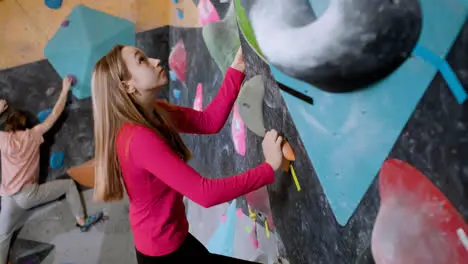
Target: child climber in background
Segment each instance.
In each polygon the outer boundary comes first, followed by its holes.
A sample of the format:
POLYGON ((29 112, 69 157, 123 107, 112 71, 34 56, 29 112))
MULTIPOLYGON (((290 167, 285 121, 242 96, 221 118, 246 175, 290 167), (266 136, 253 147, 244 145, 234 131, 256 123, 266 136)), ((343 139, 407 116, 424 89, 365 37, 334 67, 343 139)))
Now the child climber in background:
MULTIPOLYGON (((55 200, 65 195, 78 225, 82 231, 87 231, 90 226, 99 221, 102 216, 102 212, 86 217, 84 208, 76 184, 70 179, 49 181, 43 184, 38 184, 39 174, 40 146, 44 141, 43 136, 55 123, 63 111, 71 84, 71 78, 67 77, 63 80, 62 91, 50 115, 41 123, 33 127, 28 127, 28 119, 23 111, 15 110, 9 114, 4 124, 4 131, 0 131, 1 171, 0 193, 1 197, 0 226, 0 264, 7 264, 10 243, 14 232, 20 228, 29 209, 55 200)), ((0 114, 4 112, 8 107, 6 100, 0 100, 0 114)))

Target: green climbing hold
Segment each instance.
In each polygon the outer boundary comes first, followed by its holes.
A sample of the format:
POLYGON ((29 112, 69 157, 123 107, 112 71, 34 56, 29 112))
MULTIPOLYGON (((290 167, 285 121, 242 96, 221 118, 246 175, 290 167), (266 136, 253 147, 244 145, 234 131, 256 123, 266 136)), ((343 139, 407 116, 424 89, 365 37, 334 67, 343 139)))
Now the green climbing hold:
POLYGON ((224 75, 225 72, 232 62, 236 53, 240 46, 237 24, 233 5, 231 4, 224 19, 219 22, 214 22, 206 25, 202 31, 203 38, 210 54, 224 75))
POLYGON ((245 10, 240 1, 241 0, 234 0, 235 12, 236 12, 237 20, 240 30, 245 39, 252 48, 258 53, 260 57, 265 58, 257 42, 254 31, 251 25, 247 14, 245 10))
POLYGON ((263 80, 261 75, 256 75, 244 83, 241 89, 238 97, 236 102, 238 106, 239 113, 245 124, 252 132, 261 137, 263 137, 265 133, 264 121, 263 116, 263 101, 265 92, 265 88, 263 80))

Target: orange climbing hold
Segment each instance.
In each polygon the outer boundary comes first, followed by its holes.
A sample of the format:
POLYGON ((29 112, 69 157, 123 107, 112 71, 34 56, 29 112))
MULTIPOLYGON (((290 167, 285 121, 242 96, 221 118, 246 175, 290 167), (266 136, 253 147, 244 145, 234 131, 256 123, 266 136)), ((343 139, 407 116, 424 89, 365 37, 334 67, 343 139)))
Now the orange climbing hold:
POLYGON ((90 188, 94 188, 94 158, 90 160, 79 166, 73 167, 68 170, 67 173, 70 177, 80 184, 86 187, 90 188))
POLYGON ((295 161, 295 155, 289 143, 285 140, 284 140, 282 148, 283 156, 289 161, 295 161))

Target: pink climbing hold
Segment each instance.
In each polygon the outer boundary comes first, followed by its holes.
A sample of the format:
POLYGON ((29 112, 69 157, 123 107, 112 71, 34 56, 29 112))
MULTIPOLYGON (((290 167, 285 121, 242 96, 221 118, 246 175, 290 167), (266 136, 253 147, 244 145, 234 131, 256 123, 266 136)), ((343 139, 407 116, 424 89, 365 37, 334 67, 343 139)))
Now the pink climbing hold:
POLYGON ((182 40, 179 40, 174 47, 173 47, 169 56, 169 66, 171 70, 175 73, 177 77, 181 82, 185 82, 186 78, 186 62, 187 56, 184 44, 182 40))
POLYGON ((72 86, 76 85, 77 81, 77 80, 76 76, 70 74, 66 76, 70 78, 71 78, 71 84, 72 86))
POLYGON ((232 138, 236 152, 241 156, 245 156, 246 152, 246 142, 245 144, 246 138, 245 125, 238 111, 238 107, 236 103, 234 106, 232 120, 231 126, 232 138))
POLYGON ((196 93, 193 105, 193 109, 198 111, 202 111, 203 109, 203 88, 201 83, 198 83, 196 91, 196 93))
POLYGON ((224 224, 225 223, 227 218, 226 215, 222 215, 221 218, 221 222, 224 224))
POLYGON ((204 26, 207 24, 220 21, 220 18, 214 6, 211 2, 210 0, 200 0, 199 4, 198 5, 199 21, 202 26, 204 26))
POLYGON ((241 208, 238 208, 236 212, 237 213, 237 217, 240 218, 242 218, 243 215, 242 210, 241 208))
POLYGON ((259 247, 259 244, 257 232, 257 225, 255 221, 252 224, 251 232, 249 237, 254 247, 257 248, 259 247))

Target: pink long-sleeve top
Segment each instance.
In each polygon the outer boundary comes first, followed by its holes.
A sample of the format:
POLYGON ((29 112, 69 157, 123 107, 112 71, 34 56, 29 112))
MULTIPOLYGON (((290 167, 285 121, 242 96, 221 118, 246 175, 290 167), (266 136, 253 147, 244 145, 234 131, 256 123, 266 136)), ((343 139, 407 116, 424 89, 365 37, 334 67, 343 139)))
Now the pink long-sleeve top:
MULTIPOLYGON (((189 228, 185 213, 183 198, 185 196, 204 207, 209 207, 226 202, 253 191, 274 181, 274 172, 271 166, 265 163, 238 175, 223 178, 213 179, 204 178, 175 154, 165 141, 150 129, 144 126, 127 123, 122 126, 117 136, 116 145, 118 157, 124 182, 130 202, 130 222, 136 248, 140 252, 149 256, 161 256, 169 254, 178 249, 186 238, 189 228)), ((197 111, 189 108, 169 105, 161 103, 160 106, 170 108, 170 116, 180 133, 211 134, 219 132, 224 125, 236 99, 245 74, 228 67, 225 78, 217 95, 204 111, 197 111)))

